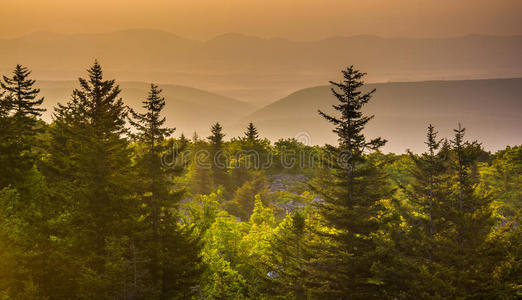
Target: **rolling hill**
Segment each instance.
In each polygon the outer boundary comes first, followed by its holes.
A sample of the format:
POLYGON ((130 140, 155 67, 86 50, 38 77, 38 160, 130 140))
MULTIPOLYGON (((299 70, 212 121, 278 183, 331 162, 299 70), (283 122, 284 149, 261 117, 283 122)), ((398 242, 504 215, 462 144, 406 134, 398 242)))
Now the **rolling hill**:
MULTIPOLYGON (((408 148, 416 152, 424 151, 424 141, 426 126, 431 123, 438 128, 441 137, 448 137, 452 135, 452 131, 460 121, 467 130, 469 139, 479 139, 487 150, 497 150, 509 145, 521 144, 522 138, 522 78, 508 79, 409 82, 366 84, 366 90, 375 88, 376 92, 373 99, 365 109, 366 113, 376 115, 368 125, 367 132, 370 137, 382 136, 390 141, 383 150, 401 153, 408 148)), ((320 109, 332 113, 331 105, 337 100, 331 94, 329 86, 319 86, 300 90, 264 107, 245 118, 235 127, 237 132, 251 120, 257 125, 262 135, 274 140, 304 134, 309 135, 312 144, 336 143, 335 135, 331 132, 332 126, 318 115, 317 110, 320 109)))
POLYGON ((0 74, 10 72, 16 63, 21 63, 31 68, 35 77, 40 80, 66 80, 75 76, 90 65, 95 58, 99 59, 108 75, 121 81, 138 81, 168 83, 191 86, 246 101, 266 104, 305 86, 316 86, 338 77, 340 68, 353 64, 369 74, 368 82, 495 78, 522 77, 522 36, 496 36, 474 35, 450 38, 387 38, 365 35, 345 37, 340 36, 316 41, 305 42, 274 38, 268 39, 229 33, 204 41, 186 39, 164 31, 145 29, 133 29, 116 32, 93 34, 61 34, 40 32, 14 39, 0 39, 0 74))
MULTIPOLYGON (((163 95, 166 99, 166 103, 164 114, 167 118, 166 125, 172 127, 177 127, 176 136, 182 132, 190 138, 193 132, 197 131, 202 137, 206 136, 212 123, 219 121, 225 126, 237 123, 241 118, 255 110, 256 107, 251 104, 243 102, 227 97, 197 89, 177 85, 161 84, 159 88, 163 89, 163 95)), ((38 81, 37 85, 41 90, 41 95, 45 97, 44 106, 47 110, 44 114, 43 119, 49 122, 54 108, 58 102, 63 103, 67 102, 70 98, 73 88, 78 87, 79 83, 72 81, 38 81)), ((141 101, 146 98, 150 85, 143 82, 118 82, 122 91, 121 96, 124 100, 125 104, 139 111, 141 108, 141 101)))

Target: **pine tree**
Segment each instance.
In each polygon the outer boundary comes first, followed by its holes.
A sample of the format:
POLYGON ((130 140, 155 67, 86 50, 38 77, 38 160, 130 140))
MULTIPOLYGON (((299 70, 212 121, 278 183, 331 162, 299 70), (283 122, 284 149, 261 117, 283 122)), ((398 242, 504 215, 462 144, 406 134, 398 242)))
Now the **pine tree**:
POLYGON ((137 219, 137 206, 133 189, 129 143, 126 138, 128 131, 125 125, 128 111, 119 96, 120 90, 113 80, 104 80, 101 66, 96 62, 88 70, 88 79, 79 78, 80 88, 74 90, 70 101, 66 105, 59 104, 54 113, 54 120, 50 132, 49 153, 44 167, 55 203, 62 208, 63 214, 69 216, 63 220, 61 237, 65 242, 67 255, 74 257, 74 264, 69 267, 77 277, 70 278, 69 295, 76 294, 78 298, 100 297, 115 298, 128 291, 133 273, 130 267, 131 247, 129 238, 136 227, 133 220, 137 219))
POLYGON ((245 133, 245 139, 246 137, 247 141, 254 142, 258 140, 259 138, 259 134, 257 129, 252 122, 250 122, 245 133))
POLYGON ((139 179, 140 193, 145 205, 141 212, 146 217, 147 223, 142 234, 142 245, 151 245, 144 250, 150 258, 149 268, 154 292, 152 294, 155 298, 163 299, 170 295, 180 296, 190 294, 193 286, 198 278, 199 260, 199 253, 198 240, 191 237, 189 232, 184 232, 178 222, 179 217, 176 206, 182 196, 182 192, 173 192, 172 176, 178 175, 181 171, 180 167, 166 168, 161 165, 162 155, 168 150, 166 140, 172 133, 174 129, 163 127, 166 119, 160 115, 165 105, 165 101, 158 86, 151 84, 151 88, 147 99, 143 103, 143 108, 147 111, 141 114, 131 110, 133 118, 129 121, 137 128, 136 140, 143 145, 143 153, 138 153, 137 164, 137 171, 139 179))
POLYGON ((427 138, 427 142, 425 142, 428 147, 429 177, 429 233, 431 238, 433 235, 433 202, 434 178, 436 170, 435 152, 439 147, 441 142, 437 140, 437 132, 434 131, 434 127, 430 124, 428 128, 427 138))
POLYGON ((36 88, 33 88, 35 81, 28 78, 31 73, 31 71, 27 68, 18 64, 14 69, 12 77, 3 76, 3 82, 0 80, 0 86, 11 95, 12 107, 15 119, 19 122, 20 130, 24 133, 30 132, 32 127, 36 124, 36 118, 42 115, 40 113, 46 110, 38 107, 44 102, 44 97, 37 99, 40 89, 36 88))
POLYGON ((447 223, 445 223, 444 215, 447 211, 447 199, 449 195, 447 188, 443 183, 448 180, 447 174, 449 145, 437 139, 437 133, 430 123, 427 132, 427 151, 419 156, 409 152, 409 157, 414 162, 410 172, 413 178, 410 186, 402 187, 407 200, 404 218, 410 229, 395 238, 395 242, 405 255, 407 259, 402 262, 406 270, 410 271, 411 275, 407 282, 404 293, 412 297, 435 298, 448 295, 443 294, 452 289, 444 280, 438 280, 435 274, 442 273, 448 275, 452 271, 442 264, 439 264, 437 253, 439 236, 444 235, 447 223))
POLYGON ((332 92, 339 102, 332 107, 339 112, 340 116, 331 116, 319 110, 320 115, 336 126, 333 132, 338 135, 339 147, 327 146, 326 163, 332 167, 330 181, 314 186, 325 201, 319 207, 326 226, 335 230, 321 233, 332 241, 332 247, 321 257, 317 258, 315 272, 317 293, 325 296, 355 299, 379 297, 384 280, 374 271, 374 267, 382 257, 382 249, 378 249, 383 227, 381 216, 384 210, 381 200, 389 196, 385 175, 377 163, 364 154, 366 150, 376 150, 387 142, 380 138, 367 141, 363 133, 364 126, 374 117, 362 115, 361 109, 371 98, 375 90, 365 93, 359 91, 363 84, 362 77, 366 74, 357 70, 352 66, 343 71, 344 79, 341 83, 332 82, 332 92))
POLYGON ((422 222, 422 227, 427 236, 432 239, 434 232, 434 198, 438 192, 437 181, 441 179, 437 177, 445 171, 444 160, 444 152, 438 153, 442 140, 437 140, 437 133, 431 123, 428 127, 426 144, 428 148, 426 153, 424 153, 419 157, 410 152, 408 153, 415 164, 415 169, 411 171, 415 181, 410 190, 406 191, 412 204, 417 206, 422 217, 427 217, 427 222, 422 222))
POLYGON ((228 176, 227 172, 228 168, 228 163, 226 154, 224 151, 224 138, 225 134, 222 132, 223 128, 219 123, 215 123, 211 128, 211 134, 208 138, 210 145, 210 155, 209 157, 212 169, 212 173, 213 181, 217 186, 221 186, 226 194, 228 193, 227 188, 229 183, 228 180, 228 176))
POLYGON ((215 123, 211 128, 211 134, 208 138, 209 141, 212 147, 212 148, 220 150, 223 147, 224 141, 223 139, 225 135, 222 131, 222 127, 219 123, 215 123))
POLYGON ((1 145, 1 162, 4 170, 8 170, 8 174, 0 174, 0 188, 9 184, 20 185, 26 173, 31 170, 37 158, 33 149, 36 144, 36 134, 41 131, 41 127, 39 127, 37 118, 41 116, 41 112, 46 111, 38 107, 44 102, 43 98, 36 99, 40 91, 38 88, 34 88, 35 80, 28 79, 31 72, 28 68, 18 65, 14 69, 12 77, 3 76, 3 80, 0 80, 0 86, 5 92, 0 92, 0 114, 2 129, 0 129, 1 145))
POLYGON ((445 263, 456 267, 456 276, 454 284, 456 288, 456 297, 482 297, 483 290, 477 288, 476 283, 484 283, 488 281, 487 275, 490 270, 483 269, 488 258, 484 256, 483 251, 495 223, 491 205, 492 199, 491 195, 482 192, 479 188, 480 179, 478 175, 477 162, 482 151, 480 143, 464 141, 465 130, 459 123, 459 129, 454 129, 455 135, 451 142, 453 158, 453 186, 450 198, 453 209, 449 209, 446 218, 453 224, 454 235, 447 238, 453 242, 453 251, 447 251, 452 256, 445 256, 445 263))

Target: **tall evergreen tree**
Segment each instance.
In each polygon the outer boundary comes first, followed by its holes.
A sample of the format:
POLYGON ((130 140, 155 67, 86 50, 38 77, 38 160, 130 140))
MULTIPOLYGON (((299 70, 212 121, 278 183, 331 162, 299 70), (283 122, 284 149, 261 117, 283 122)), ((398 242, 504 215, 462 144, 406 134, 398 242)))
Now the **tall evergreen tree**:
POLYGON ((428 171, 429 183, 429 233, 431 238, 433 235, 433 201, 434 179, 436 170, 435 169, 435 152, 439 147, 441 142, 437 140, 437 132, 434 131, 434 127, 430 124, 428 128, 427 139, 426 144, 428 147, 428 157, 429 167, 428 171))
POLYGON ((465 129, 460 127, 454 130, 455 135, 451 143, 444 143, 438 153, 432 156, 430 147, 435 144, 428 133, 428 152, 416 160, 415 180, 408 194, 410 200, 421 209, 412 214, 419 216, 407 218, 412 222, 412 234, 409 238, 410 254, 413 254, 418 274, 412 283, 412 289, 415 283, 421 284, 423 297, 435 299, 446 298, 487 298, 490 278, 485 274, 491 274, 499 265, 491 263, 491 257, 487 257, 488 239, 494 224, 491 195, 484 193, 480 190, 480 180, 477 170, 478 158, 482 152, 480 145, 476 142, 468 142, 464 140, 465 129))
POLYGON ((403 263, 412 275, 409 279, 403 294, 411 297, 434 298, 448 296, 443 293, 451 290, 451 286, 436 276, 437 273, 449 274, 451 270, 446 269, 444 265, 438 263, 437 253, 439 237, 444 234, 447 224, 444 219, 447 209, 447 201, 449 194, 447 187, 443 183, 447 179, 449 146, 446 141, 441 147, 442 140, 437 140, 437 133, 430 123, 427 132, 427 151, 419 156, 409 152, 409 157, 414 163, 410 171, 413 180, 410 185, 402 188, 407 200, 404 219, 409 226, 409 230, 402 235, 396 237, 395 242, 408 258, 403 263))
POLYGON ((375 269, 381 259, 385 259, 379 246, 383 225, 382 215, 384 210, 381 200, 389 196, 385 175, 380 167, 365 154, 365 150, 376 150, 387 142, 380 138, 367 141, 363 133, 364 126, 374 117, 363 115, 361 109, 371 98, 375 90, 363 94, 360 89, 364 85, 362 78, 365 74, 351 66, 343 71, 344 79, 341 83, 331 82, 333 95, 340 101, 332 107, 339 112, 339 116, 331 116, 319 110, 320 115, 336 126, 333 131, 338 135, 339 147, 327 146, 327 162, 332 168, 332 176, 316 188, 325 201, 319 207, 327 228, 334 229, 322 233, 332 241, 332 246, 314 262, 316 274, 312 275, 318 278, 316 287, 319 294, 330 297, 354 299, 376 298, 382 296, 382 289, 378 289, 385 283, 375 269))
POLYGON ((110 298, 119 297, 129 291, 132 274, 130 267, 130 237, 136 226, 133 221, 137 218, 137 204, 133 196, 133 190, 129 142, 126 138, 128 131, 125 126, 127 114, 126 108, 119 96, 120 90, 114 80, 104 80, 101 65, 96 61, 88 70, 88 79, 79 78, 80 88, 74 90, 70 101, 66 105, 59 104, 54 113, 54 120, 50 132, 49 154, 44 168, 55 201, 63 206, 64 214, 69 217, 63 219, 61 236, 66 242, 66 252, 75 259, 70 268, 75 270, 76 277, 70 278, 69 295, 76 293, 78 298, 110 298))
POLYGON ((2 120, 2 128, 0 133, 2 138, 2 165, 4 170, 9 170, 9 174, 0 174, 0 187, 10 184, 19 185, 26 173, 32 168, 37 158, 33 149, 36 143, 35 135, 41 130, 37 125, 37 118, 41 116, 41 112, 46 111, 39 107, 43 102, 45 98, 37 98, 40 90, 34 87, 35 80, 29 79, 31 72, 28 68, 18 65, 14 69, 12 77, 3 76, 3 80, 0 80, 0 87, 5 91, 0 94, 0 117, 2 120))
POLYGON ((148 97, 143 103, 144 113, 131 112, 133 117, 130 121, 137 129, 136 139, 143 145, 143 152, 138 154, 137 163, 137 169, 140 193, 145 205, 141 213, 146 217, 147 223, 142 234, 142 245, 150 245, 145 248, 145 253, 150 259, 149 268, 153 287, 151 297, 163 300, 169 296, 178 296, 189 295, 198 278, 198 270, 200 265, 198 240, 191 237, 189 231, 184 232, 178 222, 179 217, 176 206, 183 193, 173 191, 174 185, 170 177, 178 175, 181 170, 180 166, 167 168, 162 165, 162 156, 168 150, 166 140, 175 129, 164 127, 165 119, 161 114, 165 101, 158 86, 151 84, 148 97))
POLYGON ((452 141, 453 167, 452 181, 447 181, 453 184, 452 193, 450 197, 452 209, 448 209, 446 218, 453 224, 454 233, 453 238, 448 237, 448 240, 453 242, 453 251, 447 251, 451 256, 444 256, 446 264, 454 266, 456 270, 454 285, 456 289, 455 297, 483 297, 485 292, 482 288, 477 288, 476 283, 483 283, 488 281, 486 274, 490 271, 483 269, 488 258, 484 256, 484 248, 495 223, 491 203, 493 199, 490 194, 483 193, 479 188, 480 180, 477 167, 478 159, 482 151, 480 143, 464 141, 465 129, 459 124, 458 129, 454 129, 455 135, 452 141))
POLYGON ((257 129, 252 122, 250 122, 245 132, 245 136, 248 141, 254 142, 258 140, 259 138, 259 134, 257 129))
POLYGON ((422 227, 429 237, 432 238, 434 233, 434 207, 435 195, 438 191, 437 186, 438 176, 445 171, 444 158, 444 152, 438 152, 442 141, 437 139, 437 133, 431 123, 428 127, 426 144, 428 149, 426 153, 423 153, 420 157, 410 152, 408 153, 415 164, 415 169, 411 171, 415 181, 410 190, 406 191, 412 204, 417 206, 422 217, 427 217, 427 222, 423 222, 422 227))
POLYGON ((33 87, 35 80, 28 79, 31 72, 28 68, 18 64, 14 69, 12 77, 3 76, 3 81, 0 81, 0 86, 11 95, 12 107, 14 112, 14 116, 17 120, 19 122, 20 130, 30 130, 36 123, 36 118, 42 115, 40 113, 46 110, 38 107, 43 103, 44 98, 37 98, 40 91, 40 89, 33 87))

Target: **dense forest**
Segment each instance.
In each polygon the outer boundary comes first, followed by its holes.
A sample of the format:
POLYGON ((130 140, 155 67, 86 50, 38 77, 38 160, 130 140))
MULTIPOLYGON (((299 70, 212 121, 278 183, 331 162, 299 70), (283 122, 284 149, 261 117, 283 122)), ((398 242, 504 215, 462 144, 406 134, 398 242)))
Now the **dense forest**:
POLYGON ((43 98, 27 67, 18 65, 0 81, 0 299, 514 299, 522 297, 522 238, 520 229, 522 148, 516 145, 493 153, 484 151, 479 141, 467 141, 464 127, 457 123, 451 139, 441 139, 433 125, 426 128, 425 153, 386 154, 378 150, 387 143, 385 138, 366 138, 364 128, 375 117, 364 113, 364 108, 376 91, 364 89, 364 74, 352 66, 342 70, 342 81, 331 82, 336 114, 318 111, 338 137, 338 145, 313 146, 298 137, 271 142, 251 122, 241 137, 229 137, 220 123, 210 124, 212 134, 206 138, 191 132, 189 137, 165 126, 164 99, 161 88, 152 83, 140 109, 127 107, 116 81, 104 78, 100 63, 94 62, 67 100, 54 108, 52 123, 41 121, 43 98))

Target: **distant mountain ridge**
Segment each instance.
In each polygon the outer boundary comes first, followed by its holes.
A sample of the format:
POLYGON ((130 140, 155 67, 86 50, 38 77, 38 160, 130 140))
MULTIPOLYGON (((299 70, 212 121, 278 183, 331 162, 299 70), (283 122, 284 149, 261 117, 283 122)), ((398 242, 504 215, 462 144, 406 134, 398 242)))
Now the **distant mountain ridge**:
MULTIPOLYGON (((514 145, 522 143, 522 78, 503 79, 444 81, 405 82, 367 84, 363 90, 376 89, 373 99, 364 109, 365 113, 376 116, 367 126, 367 134, 371 137, 381 136, 390 140, 384 150, 400 153, 409 148, 416 152, 422 152, 424 148, 425 129, 431 122, 440 132, 440 137, 451 137, 453 128, 457 127, 460 121, 468 130, 468 138, 477 139, 484 144, 485 148, 491 150, 501 149, 508 145, 514 145)), ((273 140, 305 134, 309 135, 312 144, 336 143, 336 138, 329 123, 318 115, 318 109, 335 114, 331 106, 337 101, 330 91, 330 86, 318 86, 297 91, 275 102, 264 107, 244 118, 236 128, 241 128, 251 121, 257 124, 261 133, 273 140)))
POLYGON ((37 79, 64 80, 77 76, 97 57, 108 73, 122 81, 150 81, 194 86, 234 98, 263 103, 267 103, 302 87, 319 85, 337 77, 340 69, 352 64, 369 74, 368 81, 414 81, 432 79, 467 79, 513 77, 522 77, 522 36, 493 36, 473 35, 450 38, 386 38, 365 35, 346 37, 333 37, 316 41, 293 41, 279 38, 267 39, 232 33, 221 35, 206 41, 190 40, 165 31, 146 29, 133 29, 115 32, 94 34, 69 34, 37 33, 14 39, 0 39, 0 73, 7 73, 18 62, 32 68, 37 79))
MULTIPOLYGON (((160 89, 163 90, 162 94, 166 99, 166 105, 163 114, 166 118, 166 124, 167 126, 176 128, 176 135, 183 133, 190 138, 195 130, 204 137, 210 130, 210 125, 215 122, 220 122, 225 126, 230 126, 238 122, 241 118, 255 110, 257 108, 251 104, 227 97, 194 88, 184 86, 164 84, 160 84, 160 89)), ((73 88, 77 88, 79 84, 75 81, 39 81, 35 84, 41 89, 41 95, 45 97, 44 106, 47 110, 43 115, 43 119, 50 123, 52 119, 53 108, 59 102, 63 104, 70 100, 73 88)), ((147 97, 150 84, 143 82, 117 82, 122 91, 120 94, 125 104, 138 111, 142 111, 142 101, 147 97)))
MULTIPOLYGON (((478 139, 489 150, 497 150, 509 145, 521 144, 522 138, 522 78, 505 79, 405 82, 366 84, 365 90, 376 88, 375 96, 365 109, 365 113, 376 115, 369 124, 365 133, 370 137, 382 136, 390 141, 383 150, 402 154, 407 148, 421 153, 424 149, 425 130, 429 123, 434 124, 442 137, 450 137, 453 129, 461 122, 468 130, 468 139, 478 139)), ((232 98, 194 88, 176 85, 160 84, 166 99, 165 115, 167 120, 167 126, 176 127, 176 136, 183 133, 190 138, 195 130, 203 138, 208 137, 210 125, 215 122, 223 124, 226 139, 242 135, 248 122, 253 121, 258 128, 261 136, 275 141, 280 138, 305 137, 313 144, 336 143, 336 136, 331 132, 332 126, 317 114, 318 109, 334 114, 331 106, 337 100, 331 95, 330 86, 318 86, 299 90, 268 105, 260 108, 232 98)), ((48 109, 44 114, 44 119, 50 122, 53 107, 59 102, 64 103, 69 100, 73 89, 79 85, 76 81, 37 81, 36 85, 41 88, 41 94, 45 96, 44 107, 48 109)), ((150 84, 142 82, 133 82, 117 81, 122 90, 121 96, 126 104, 135 109, 141 110, 141 101, 146 97, 150 84)))

